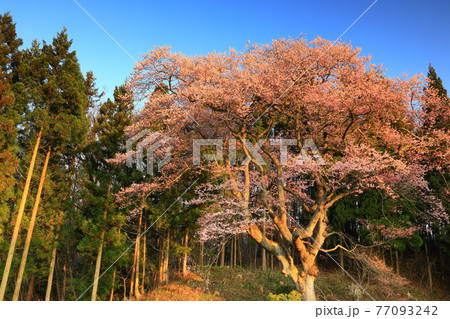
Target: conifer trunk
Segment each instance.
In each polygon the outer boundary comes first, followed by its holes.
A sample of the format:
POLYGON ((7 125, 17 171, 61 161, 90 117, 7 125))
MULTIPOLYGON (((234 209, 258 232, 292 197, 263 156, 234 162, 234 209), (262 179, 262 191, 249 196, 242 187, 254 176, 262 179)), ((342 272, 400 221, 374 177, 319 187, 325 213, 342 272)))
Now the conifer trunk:
POLYGON ((274 269, 274 259, 273 254, 270 254, 270 268, 273 269, 274 269))
POLYGON ((163 244, 164 242, 162 238, 159 238, 158 240, 159 246, 158 244, 159 254, 159 258, 158 277, 158 283, 161 284, 164 280, 164 246, 163 244))
POLYGON ((63 278, 62 295, 62 301, 65 301, 65 297, 67 288, 67 269, 66 262, 64 262, 63 269, 63 278))
POLYGON ((389 250, 390 260, 390 264, 393 270, 395 271, 394 261, 393 256, 392 249, 390 246, 389 250))
POLYGON ((252 262, 253 261, 252 258, 253 254, 252 251, 252 247, 250 239, 246 245, 247 247, 246 252, 247 250, 247 258, 246 258, 248 261, 249 267, 251 268, 253 267, 252 262))
POLYGON ((432 292, 433 289, 433 284, 432 273, 432 269, 430 261, 429 254, 428 246, 426 241, 425 239, 424 244, 425 252, 427 264, 427 271, 428 277, 429 287, 432 292))
POLYGON ((266 250, 262 247, 261 246, 262 260, 262 269, 264 272, 267 268, 266 254, 266 250))
POLYGON ((26 203, 27 198, 32 176, 34 171, 35 163, 41 139, 42 131, 40 131, 37 138, 30 163, 25 185, 18 211, 17 217, 14 228, 8 253, 0 286, 0 301, 3 301, 5 294, 10 271, 16 244, 26 203))
POLYGON ((44 163, 38 188, 31 216, 29 227, 27 232, 27 236, 25 242, 20 265, 16 281, 15 288, 12 301, 16 301, 18 300, 24 272, 32 237, 34 228, 36 222, 36 218, 38 210, 40 203, 42 190, 45 182, 47 168, 51 152, 51 150, 48 150, 44 163))
POLYGON ((141 210, 140 214, 137 234, 135 248, 135 261, 136 259, 135 268, 135 282, 134 286, 135 292, 135 296, 138 300, 141 296, 139 283, 140 273, 140 247, 141 235, 142 217, 143 213, 141 210))
MULTIPOLYGON (((261 256, 262 266, 262 270, 265 271, 267 267, 266 256, 266 251, 261 245, 261 256)), ((266 228, 264 223, 263 228, 263 235, 265 238, 266 234, 266 228)), ((264 210, 264 221, 266 218, 266 214, 264 210)))
MULTIPOLYGON (((96 259, 96 263, 94 275, 93 287, 91 297, 91 301, 96 301, 97 295, 99 276, 100 274, 101 262, 103 247, 103 242, 104 238, 105 230, 102 230, 101 236, 100 239, 100 244, 98 250, 96 259)), ((106 218, 106 214, 104 214, 104 218, 106 218)))
MULTIPOLYGON (((102 230, 100 237, 100 243, 97 254, 96 261, 96 265, 94 274, 93 289, 92 287, 91 301, 96 301, 97 296, 98 284, 101 266, 102 253, 103 249, 105 232, 106 232, 106 221, 108 209, 108 203, 106 203, 105 206, 103 216, 103 220, 105 224, 102 230)), ((108 198, 110 194, 111 183, 111 181, 108 186, 107 195, 108 198)))
POLYGON ((57 247, 55 246, 53 249, 52 254, 52 258, 51 263, 49 268, 49 272, 47 284, 45 299, 45 301, 50 301, 50 299, 52 287, 53 278, 55 266, 56 256, 57 251, 57 247))
POLYGON ((239 260, 239 264, 242 268, 243 261, 242 250, 242 242, 241 235, 238 235, 238 254, 239 260))
POLYGON ((202 241, 200 244, 199 254, 199 258, 198 262, 199 266, 203 266, 204 262, 203 263, 204 255, 204 244, 202 241))
POLYGON ((114 268, 113 275, 111 290, 109 301, 113 301, 114 297, 114 292, 116 276, 116 268, 114 268))
POLYGON ((130 287, 129 298, 131 299, 133 296, 134 291, 135 277, 135 270, 136 264, 135 266, 136 259, 136 255, 134 251, 133 263, 132 267, 132 271, 130 283, 130 287))
POLYGON ((225 248, 226 248, 225 244, 226 243, 222 244, 220 254, 220 266, 223 267, 224 267, 225 261, 225 248))
MULTIPOLYGON (((339 263, 341 268, 341 272, 344 273, 345 273, 345 271, 344 256, 343 249, 339 249, 339 263)), ((340 245, 343 246, 342 236, 341 238, 340 236, 340 245)))
POLYGON ((29 286, 27 293, 26 301, 32 301, 33 299, 34 288, 35 284, 36 278, 35 274, 32 274, 32 275, 29 286))
MULTIPOLYGON (((116 268, 114 266, 113 277, 112 283, 110 296, 109 301, 113 301, 114 296, 115 284, 117 272, 116 268)), ((118 233, 120 234, 121 232, 121 228, 119 227, 118 233)))
POLYGON ((49 272, 47 284, 45 299, 45 301, 50 301, 51 293, 53 282, 54 272, 56 260, 57 251, 57 247, 56 243, 58 239, 61 225, 60 223, 57 227, 55 241, 54 245, 55 245, 52 251, 52 259, 49 268, 49 272))
POLYGON ((126 277, 122 277, 123 281, 123 298, 126 299, 127 293, 126 289, 127 285, 126 277))
POLYGON ((166 247, 166 251, 164 263, 164 275, 165 283, 167 284, 169 280, 169 261, 170 239, 170 229, 168 229, 167 234, 166 247))
POLYGON ((236 267, 237 265, 237 246, 236 248, 237 244, 237 236, 234 237, 234 242, 233 249, 234 247, 234 252, 233 267, 236 267))
POLYGON ((183 262, 182 271, 183 276, 186 276, 187 274, 187 267, 188 251, 187 253, 188 248, 188 244, 189 236, 188 238, 189 233, 187 229, 186 232, 184 241, 185 249, 185 250, 183 258, 183 262))
POLYGON ((234 264, 234 257, 235 259, 234 252, 234 236, 231 240, 230 245, 230 268, 232 268, 234 264))
MULTIPOLYGON (((141 290, 142 294, 145 293, 145 285, 146 267, 146 263, 147 245, 147 237, 145 234, 143 237, 143 252, 142 273, 142 279, 141 290)), ((147 228, 147 225, 145 221, 144 224, 144 232, 147 228)))
POLYGON ((397 275, 400 275, 400 271, 399 260, 398 250, 395 250, 396 266, 396 271, 397 275))

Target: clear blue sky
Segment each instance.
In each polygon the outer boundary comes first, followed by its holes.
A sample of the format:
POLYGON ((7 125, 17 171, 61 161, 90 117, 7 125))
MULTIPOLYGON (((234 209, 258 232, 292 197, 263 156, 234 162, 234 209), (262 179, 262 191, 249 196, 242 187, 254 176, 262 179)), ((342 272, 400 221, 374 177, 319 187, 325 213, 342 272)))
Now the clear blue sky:
MULTIPOLYGON (((183 1, 103 0, 99 1, 77 0, 133 57, 137 58, 156 46, 169 45, 176 51, 189 55, 205 54, 214 51, 225 51, 232 47, 241 51, 249 40, 254 43, 269 43, 273 38, 305 36, 309 41, 318 36, 334 41, 374 0, 268 1, 263 0, 255 1, 236 0, 222 1, 183 1)), ((411 75, 426 72, 429 62, 433 64, 447 89, 450 90, 450 0, 379 0, 342 38, 355 46, 362 47, 364 54, 373 56, 373 62, 385 66, 388 76, 398 76, 405 72, 411 75)), ((0 12, 10 11, 16 23, 19 36, 24 39, 24 46, 28 47, 33 39, 51 41, 52 37, 65 26, 74 43, 83 71, 93 70, 99 86, 110 97, 115 86, 123 83, 132 70, 133 62, 77 5, 73 0, 0 0, 0 12)))

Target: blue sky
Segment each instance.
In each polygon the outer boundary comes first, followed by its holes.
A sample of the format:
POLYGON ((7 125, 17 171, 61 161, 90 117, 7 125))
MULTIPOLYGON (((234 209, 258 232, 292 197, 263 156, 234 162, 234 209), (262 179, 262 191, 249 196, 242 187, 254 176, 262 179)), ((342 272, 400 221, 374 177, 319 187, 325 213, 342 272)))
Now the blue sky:
MULTIPOLYGON (((233 48, 241 51, 249 40, 253 43, 268 43, 275 38, 304 36, 310 40, 319 36, 333 41, 352 24, 355 19, 375 0, 267 1, 234 1, 164 1, 120 0, 100 1, 77 0, 135 59, 155 46, 169 45, 175 51, 190 55, 204 54, 215 51, 220 52, 233 48)), ((397 77, 405 72, 411 75, 426 72, 430 62, 434 65, 446 88, 450 90, 450 0, 379 0, 342 38, 363 49, 363 54, 373 56, 373 62, 385 66, 388 76, 397 77)), ((28 47, 33 39, 50 41, 54 35, 64 27, 68 29, 69 36, 74 40, 73 47, 77 52, 83 72, 90 70, 94 71, 99 88, 111 96, 115 86, 122 84, 130 73, 134 63, 77 5, 73 0, 1 0, 0 12, 10 11, 17 25, 18 34, 24 41, 24 46, 28 47)))

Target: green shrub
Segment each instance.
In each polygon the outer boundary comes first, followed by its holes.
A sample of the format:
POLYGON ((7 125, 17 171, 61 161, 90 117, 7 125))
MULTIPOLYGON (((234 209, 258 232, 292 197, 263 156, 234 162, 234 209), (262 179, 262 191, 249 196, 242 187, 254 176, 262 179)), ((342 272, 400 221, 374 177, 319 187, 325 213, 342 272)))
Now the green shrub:
POLYGON ((294 290, 293 290, 288 294, 274 294, 270 293, 268 296, 268 300, 271 301, 301 301, 301 295, 298 291, 294 290))
POLYGON ((296 288, 291 284, 281 284, 277 286, 274 292, 274 294, 278 295, 285 294, 287 295, 288 294, 294 290, 292 289, 296 288))

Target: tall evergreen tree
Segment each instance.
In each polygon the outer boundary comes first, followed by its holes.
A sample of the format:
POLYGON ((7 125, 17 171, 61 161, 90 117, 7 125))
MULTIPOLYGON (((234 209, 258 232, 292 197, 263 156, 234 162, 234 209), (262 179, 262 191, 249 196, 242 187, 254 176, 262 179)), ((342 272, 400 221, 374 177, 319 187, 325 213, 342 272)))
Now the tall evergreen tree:
POLYGON ((430 81, 430 87, 432 87, 438 91, 438 95, 442 98, 447 98, 447 91, 444 87, 442 81, 442 79, 438 76, 434 67, 430 63, 429 65, 428 74, 427 76, 430 81))
MULTIPOLYGON (((71 50, 72 40, 69 40, 65 29, 53 39, 51 46, 43 42, 42 53, 48 64, 49 77, 45 84, 49 85, 44 92, 44 100, 48 103, 44 113, 43 132, 43 138, 47 146, 46 152, 51 151, 53 155, 50 161, 48 178, 52 185, 52 191, 56 199, 49 196, 43 199, 48 201, 45 210, 49 209, 54 212, 57 216, 47 216, 52 222, 60 222, 55 227, 54 241, 58 238, 60 247, 65 247, 64 251, 68 252, 73 246, 73 226, 75 221, 73 216, 77 208, 77 186, 76 181, 80 173, 81 166, 77 159, 87 136, 88 128, 87 114, 89 103, 86 93, 85 79, 81 72, 76 52, 71 50)), ((69 252, 63 255, 64 265, 66 269, 65 273, 73 271, 73 263, 69 262, 74 259, 69 252)), ((48 258, 53 250, 47 246, 46 248, 48 258)), ((50 260, 45 259, 46 265, 51 264, 50 260)))
MULTIPOLYGON (((50 158, 50 151, 52 155, 48 171, 53 175, 54 186, 66 191, 65 200, 58 203, 61 211, 65 211, 65 201, 72 200, 70 192, 71 188, 70 173, 75 170, 74 155, 78 147, 85 139, 88 126, 86 117, 87 99, 85 93, 85 84, 75 52, 70 50, 71 43, 64 28, 53 40, 51 44, 34 42, 31 49, 25 53, 24 81, 29 97, 29 105, 30 111, 24 126, 26 126, 26 134, 30 137, 37 134, 41 139, 45 154, 50 158), (54 176, 61 176, 55 182, 54 176)), ((23 254, 14 298, 17 300, 27 255, 23 254)), ((2 282, 3 294, 10 269, 11 258, 9 253, 2 282)), ((15 242, 11 242, 10 252, 14 253, 15 242)), ((33 168, 31 164, 29 172, 33 173, 33 168)), ((36 142, 35 149, 41 145, 36 142)), ((45 174, 42 174, 41 179, 45 178, 45 174)), ((18 221, 16 227, 21 227, 18 221)))
MULTIPOLYGON (((114 199, 112 195, 125 185, 129 184, 132 179, 132 170, 124 165, 115 165, 108 162, 118 152, 123 152, 125 143, 125 127, 130 124, 133 113, 133 103, 125 98, 126 90, 123 85, 115 89, 113 101, 109 99, 96 108, 94 102, 92 110, 94 114, 90 135, 90 141, 83 150, 83 166, 86 173, 86 180, 83 186, 82 196, 84 200, 82 222, 81 228, 84 234, 78 246, 80 253, 86 257, 95 258, 95 267, 92 281, 85 283, 93 286, 91 300, 97 300, 99 276, 103 260, 118 256, 119 250, 125 242, 124 234, 120 235, 120 228, 125 224, 125 217, 124 212, 118 209, 114 203, 114 199)), ((105 285, 101 292, 103 297, 110 285, 105 285)), ((96 90, 92 90, 92 85, 90 91, 98 95, 96 90)), ((112 276, 112 271, 108 276, 112 276)))
MULTIPOLYGON (((0 185, 0 256, 3 256, 3 252, 7 249, 6 227, 12 217, 15 203, 15 187, 18 176, 15 171, 18 167, 18 156, 17 125, 20 121, 19 111, 18 113, 16 106, 21 100, 14 90, 20 87, 17 74, 22 55, 19 48, 22 44, 22 40, 17 36, 14 24, 10 13, 0 14, 0 176, 3 176, 0 185)), ((0 258, 3 262, 5 258, 0 258)))
POLYGON ((12 106, 14 102, 14 98, 9 86, 4 75, 0 72, 0 174, 1 178, 0 183, 0 256, 6 243, 5 232, 6 223, 9 222, 11 213, 11 201, 13 201, 15 180, 14 174, 17 167, 18 161, 16 154, 16 131, 15 127, 14 114, 11 114, 12 106))
MULTIPOLYGON (((424 126, 423 125, 424 131, 437 131, 445 135, 449 136, 450 132, 450 100, 447 95, 447 91, 444 87, 441 79, 432 65, 430 63, 428 75, 429 84, 425 91, 435 91, 442 102, 439 105, 439 110, 434 103, 427 103, 425 110, 426 116, 424 126), (428 120, 430 114, 432 119, 433 120, 428 120)), ((446 211, 450 211, 450 198, 448 192, 450 180, 450 163, 442 163, 442 160, 438 159, 436 155, 444 153, 449 148, 448 141, 445 145, 445 140, 442 138, 441 145, 436 145, 436 150, 430 150, 430 156, 434 162, 436 162, 435 169, 429 172, 427 178, 437 195, 442 201, 446 211)))
POLYGON ((22 39, 18 38, 16 32, 15 23, 14 23, 11 15, 8 12, 0 16, 0 67, 6 75, 10 82, 18 82, 18 73, 17 71, 21 61, 22 57, 22 52, 18 49, 23 43, 22 39))
POLYGON ((425 110, 427 117, 425 118, 424 127, 426 129, 441 129, 448 132, 450 131, 450 121, 449 117, 444 115, 445 109, 442 109, 442 105, 445 105, 447 109, 450 107, 450 103, 449 99, 447 95, 447 90, 444 88, 442 80, 438 75, 434 67, 429 63, 428 76, 428 85, 425 91, 435 91, 443 103, 438 106, 433 103, 427 103, 425 110), (431 115, 432 121, 430 121, 428 117, 431 115))
MULTIPOLYGON (((425 132, 431 132, 434 134, 440 134, 440 143, 430 150, 430 157, 435 167, 427 175, 427 180, 436 195, 441 201, 447 213, 450 213, 450 163, 447 156, 443 156, 449 149, 449 139, 444 136, 450 136, 450 100, 444 87, 442 80, 438 75, 434 67, 430 63, 428 74, 429 84, 425 91, 434 91, 442 102, 437 105, 433 103, 428 103, 425 109, 426 114, 423 128, 425 132)), ((432 268, 430 260, 430 251, 434 250, 438 252, 441 267, 446 267, 447 263, 446 260, 450 255, 450 225, 448 224, 430 225, 431 232, 426 232, 422 234, 425 244, 425 250, 428 272, 428 280, 430 289, 433 289, 432 268)))

